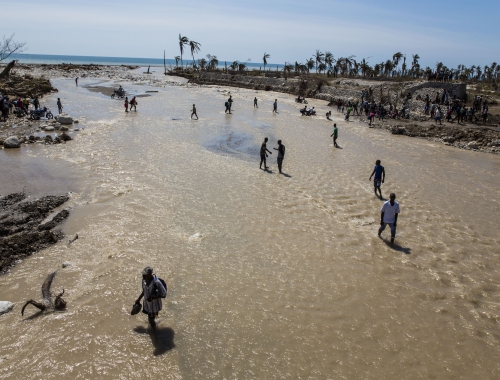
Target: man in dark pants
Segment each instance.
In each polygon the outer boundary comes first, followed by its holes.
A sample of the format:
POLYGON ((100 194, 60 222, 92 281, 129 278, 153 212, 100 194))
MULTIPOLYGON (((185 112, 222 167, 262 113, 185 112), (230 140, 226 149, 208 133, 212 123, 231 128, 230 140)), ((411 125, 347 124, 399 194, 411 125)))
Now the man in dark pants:
POLYGON ((143 303, 143 313, 148 314, 148 319, 152 329, 155 330, 156 326, 155 318, 158 316, 158 312, 162 310, 162 303, 161 299, 166 297, 166 290, 162 283, 154 273, 152 267, 146 267, 142 272, 142 287, 143 289, 141 294, 135 303, 139 304, 143 296, 145 299, 143 303))
POLYGON ((333 132, 331 136, 332 138, 333 136, 333 143, 335 147, 338 147, 338 143, 337 145, 336 141, 338 137, 338 129, 335 123, 334 126, 333 132))
POLYGON ((395 239, 397 223, 398 215, 400 211, 399 203, 395 201, 396 196, 393 192, 390 195, 390 200, 384 203, 381 209, 381 218, 380 227, 378 231, 378 236, 381 237, 381 233, 383 232, 387 225, 389 225, 391 230, 391 244, 393 244, 395 239))
POLYGON ((278 151, 277 163, 278 165, 279 173, 282 174, 282 163, 284 158, 285 152, 285 147, 282 143, 281 140, 278 140, 278 148, 272 148, 278 151))
POLYGON ((381 162, 380 160, 376 160, 376 164, 372 173, 370 176, 369 180, 371 180, 372 176, 374 176, 374 191, 377 196, 377 191, 378 189, 380 195, 380 199, 382 199, 381 187, 381 183, 384 183, 385 179, 385 169, 382 165, 381 167, 381 162))
POLYGON ((57 105, 59 113, 60 115, 62 112, 63 107, 60 99, 60 98, 58 98, 57 103, 57 105))
POLYGON ((270 154, 272 154, 272 152, 268 150, 266 145, 268 141, 268 140, 267 136, 264 140, 264 141, 261 146, 260 153, 261 160, 260 165, 260 169, 262 169, 262 163, 264 163, 264 170, 268 169, 268 167, 266 165, 267 152, 270 154))

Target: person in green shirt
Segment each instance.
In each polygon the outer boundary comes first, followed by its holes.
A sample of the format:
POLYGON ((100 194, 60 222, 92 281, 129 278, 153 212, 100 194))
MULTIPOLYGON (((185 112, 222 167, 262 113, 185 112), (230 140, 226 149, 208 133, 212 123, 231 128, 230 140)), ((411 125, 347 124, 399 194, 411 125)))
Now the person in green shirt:
POLYGON ((334 126, 333 132, 331 136, 332 138, 333 136, 333 142, 335 147, 338 147, 338 145, 336 141, 338 137, 338 129, 335 123, 334 126))

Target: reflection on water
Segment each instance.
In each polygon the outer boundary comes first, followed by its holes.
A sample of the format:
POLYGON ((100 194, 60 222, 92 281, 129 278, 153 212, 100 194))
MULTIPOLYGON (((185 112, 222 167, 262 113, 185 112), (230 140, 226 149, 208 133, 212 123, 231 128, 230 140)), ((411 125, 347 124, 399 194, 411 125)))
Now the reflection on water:
MULTIPOLYGON (((23 147, 16 161, 10 152, 1 152, 2 174, 10 180, 0 188, 3 194, 28 184, 41 191, 75 191, 71 199, 73 211, 64 228, 68 235, 78 233, 79 239, 69 246, 65 241, 28 259, 0 279, 0 298, 17 302, 14 311, 2 317, 1 375, 5 378, 36 377, 81 378, 97 377, 128 378, 139 372, 146 378, 368 378, 499 378, 499 363, 499 221, 499 157, 458 150, 422 140, 392 135, 334 117, 339 126, 339 149, 334 148, 330 137, 332 124, 321 117, 302 118, 292 96, 231 88, 234 103, 232 116, 223 114, 227 93, 215 88, 166 87, 139 102, 138 112, 126 115, 121 102, 61 80, 56 82, 70 114, 87 117, 86 127, 75 140, 63 146, 23 147), (156 333, 150 333, 144 315, 130 317, 129 310, 140 292, 141 269, 148 264, 168 283, 169 291, 156 333), (60 267, 65 260, 74 265, 59 271, 54 287, 66 289, 68 308, 64 313, 47 313, 31 320, 20 318, 19 307, 36 293, 47 273, 60 267), (376 237, 382 202, 375 197, 369 177, 376 159, 381 159, 387 174, 382 194, 396 193, 401 209, 395 246, 387 245, 388 231, 382 241, 376 237), (258 170, 260 144, 268 136, 270 172, 258 170), (275 140, 282 139, 287 149, 281 176, 277 171, 275 140), (278 97, 280 115, 272 115, 272 103, 278 97), (200 119, 188 119, 194 102, 200 119), (253 96, 259 97, 259 110, 253 110, 253 96)), ((325 108, 325 102, 311 102, 317 108, 325 108)))

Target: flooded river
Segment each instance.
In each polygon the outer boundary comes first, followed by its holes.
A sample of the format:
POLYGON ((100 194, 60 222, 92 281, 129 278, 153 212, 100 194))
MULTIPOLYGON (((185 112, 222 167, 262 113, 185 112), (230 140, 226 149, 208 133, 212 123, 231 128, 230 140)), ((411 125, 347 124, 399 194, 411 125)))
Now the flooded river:
MULTIPOLYGON (((83 128, 69 144, 53 146, 26 146, 16 151, 0 151, 0 194, 26 189, 32 195, 71 192, 72 213, 63 228, 68 237, 77 233, 80 239, 68 246, 67 239, 23 261, 0 279, 0 299, 15 302, 14 311, 0 317, 0 376, 5 379, 32 378, 86 379, 90 378, 243 379, 500 379, 500 177, 500 157, 455 149, 444 145, 368 129, 365 123, 346 122, 334 111, 333 117, 339 126, 339 150, 331 144, 332 123, 325 120, 326 102, 310 101, 322 114, 317 117, 301 117, 291 95, 218 87, 168 86, 138 100, 137 112, 125 113, 121 101, 87 90, 70 79, 53 81, 60 92, 48 99, 62 98, 68 113, 79 117, 83 128), (169 284, 157 333, 149 334, 145 315, 130 316, 129 311, 140 292, 141 270, 149 264, 169 284), (396 193, 401 209, 395 246, 388 245, 389 231, 376 238, 382 202, 374 196, 369 177, 377 158, 387 170, 383 194, 396 193), (66 290, 67 311, 39 314, 31 307, 22 318, 19 311, 26 299, 41 299, 40 287, 47 274, 57 269, 53 291, 66 290), (271 172, 259 170, 259 149, 264 137, 269 138, 271 172), (278 174, 274 149, 279 138, 287 146, 282 175, 278 174), (232 116, 223 113, 229 90, 234 99, 232 116), (198 109, 199 121, 189 119, 193 102, 198 109), (278 98, 278 115, 272 113, 272 102, 278 98), (253 109, 253 96, 259 99, 259 109, 253 109), (60 269, 65 260, 74 266, 60 269)), ((142 93, 153 88, 124 82, 124 88, 142 93)), ((99 80, 83 79, 80 84, 100 84, 99 80)))

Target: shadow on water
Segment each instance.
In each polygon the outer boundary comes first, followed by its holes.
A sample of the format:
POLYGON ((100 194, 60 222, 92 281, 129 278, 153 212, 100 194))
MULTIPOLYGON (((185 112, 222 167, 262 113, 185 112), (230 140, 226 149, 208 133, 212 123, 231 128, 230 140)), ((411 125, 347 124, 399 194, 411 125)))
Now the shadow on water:
POLYGON ((398 252, 401 252, 407 254, 411 254, 411 248, 406 247, 402 247, 402 246, 396 243, 392 243, 392 244, 388 241, 384 240, 384 243, 390 248, 398 252))
POLYGON ((169 327, 158 327, 154 331, 143 326, 138 326, 133 329, 136 333, 143 334, 147 334, 150 336, 152 344, 154 348, 153 355, 158 356, 162 355, 171 350, 175 347, 174 341, 174 337, 175 333, 173 329, 169 327))

